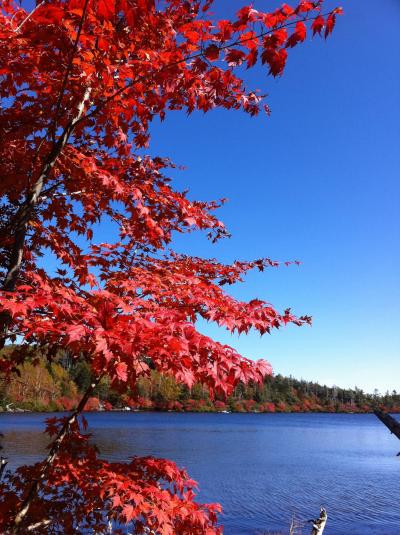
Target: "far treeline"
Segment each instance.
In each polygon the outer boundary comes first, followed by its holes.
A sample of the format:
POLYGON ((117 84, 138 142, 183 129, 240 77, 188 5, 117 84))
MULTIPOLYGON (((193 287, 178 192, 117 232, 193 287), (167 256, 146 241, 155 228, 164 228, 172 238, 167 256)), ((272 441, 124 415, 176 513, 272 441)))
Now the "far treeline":
MULTIPOLYGON (((112 386, 106 377, 102 380, 87 403, 86 410, 108 410, 129 408, 133 410, 163 410, 205 412, 227 411, 238 412, 327 412, 366 413, 378 408, 387 412, 400 413, 400 394, 395 391, 382 394, 375 390, 373 394, 367 393, 356 387, 352 389, 345 389, 335 386, 330 387, 313 382, 286 377, 279 375, 266 377, 262 385, 248 385, 240 384, 236 387, 233 395, 227 398, 219 397, 212 399, 207 388, 197 382, 192 388, 177 383, 174 378, 162 375, 153 369, 149 377, 139 379, 134 390, 121 394, 112 386)), ((14 375, 8 380, 0 375, 0 410, 60 411, 73 409, 91 382, 90 369, 85 360, 73 359, 66 353, 58 356, 50 362, 42 356, 33 355, 19 367, 19 376, 14 375)), ((15 348, 8 347, 1 352, 6 354, 15 348)))

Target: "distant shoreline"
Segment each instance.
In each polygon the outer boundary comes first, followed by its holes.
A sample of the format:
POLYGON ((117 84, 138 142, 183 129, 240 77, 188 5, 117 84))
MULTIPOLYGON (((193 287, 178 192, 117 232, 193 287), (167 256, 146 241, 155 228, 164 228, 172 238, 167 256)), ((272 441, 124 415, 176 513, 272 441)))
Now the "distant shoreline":
MULTIPOLYGON (((82 411, 85 413, 142 413, 140 414, 150 413, 169 414, 167 413, 182 414, 247 414, 264 415, 268 414, 272 415, 291 414, 330 414, 332 415, 339 414, 358 415, 373 414, 373 410, 369 411, 357 411, 353 412, 349 411, 279 411, 272 412, 264 411, 216 411, 180 410, 134 409, 134 410, 123 408, 120 409, 104 410, 91 409, 82 411)), ((13 410, 8 411, 0 408, 0 414, 23 414, 27 413, 32 414, 43 414, 68 413, 71 411, 65 410, 31 410, 27 409, 13 410)), ((400 410, 394 410, 389 412, 392 414, 400 414, 400 410)))
MULTIPOLYGON (((371 413, 378 408, 386 412, 400 413, 400 393, 396 391, 381 393, 376 388, 373 393, 367 393, 357 387, 344 389, 334 385, 330 387, 313 382, 280 375, 266 376, 262 383, 238 383, 227 391, 223 390, 212 395, 206 385, 196 382, 190 387, 169 376, 152 369, 148 375, 139 377, 134 389, 122 394, 110 380, 103 380, 93 391, 86 404, 86 409, 92 411, 102 410, 161 411, 186 412, 251 413, 371 413)), ((83 360, 72 362, 61 355, 56 360, 50 363, 42 356, 36 364, 27 361, 19 367, 19 375, 14 375, 0 385, 0 411, 60 412, 73 410, 78 404, 91 383, 91 371, 87 363, 83 360)))

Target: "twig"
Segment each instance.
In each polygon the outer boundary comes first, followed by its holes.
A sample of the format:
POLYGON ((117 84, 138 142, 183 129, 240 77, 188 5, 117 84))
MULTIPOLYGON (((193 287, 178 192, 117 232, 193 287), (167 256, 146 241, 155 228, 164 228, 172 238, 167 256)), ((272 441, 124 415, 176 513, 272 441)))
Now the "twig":
POLYGON ((57 125, 62 99, 64 95, 69 76, 72 68, 73 60, 75 56, 83 27, 84 22, 88 6, 90 0, 85 0, 82 13, 76 37, 70 57, 68 65, 64 75, 60 92, 57 100, 55 113, 53 120, 53 130, 52 134, 53 138, 54 138, 57 127, 57 125))
POLYGON ((26 528, 27 531, 32 531, 40 527, 44 527, 49 525, 51 521, 48 519, 46 519, 31 525, 26 528))
MULTIPOLYGON (((224 45, 218 47, 219 51, 223 51, 228 48, 246 43, 246 42, 261 38, 278 30, 295 25, 300 21, 306 22, 314 20, 320 16, 326 17, 335 11, 331 11, 314 17, 308 17, 306 16, 301 18, 261 32, 254 36, 236 40, 224 45)), ((117 90, 111 95, 107 97, 90 112, 83 116, 79 122, 82 122, 96 115, 110 102, 115 98, 131 88, 138 82, 146 81, 150 75, 144 74, 132 80, 125 86, 117 90)), ((179 60, 167 64, 159 69, 156 74, 163 72, 170 68, 200 57, 204 57, 204 50, 201 50, 200 52, 187 56, 179 60)))
POLYGON ((30 18, 35 12, 36 10, 42 6, 45 2, 45 0, 41 0, 43 1, 39 3, 25 18, 15 30, 15 33, 19 33, 18 32, 21 28, 30 18))

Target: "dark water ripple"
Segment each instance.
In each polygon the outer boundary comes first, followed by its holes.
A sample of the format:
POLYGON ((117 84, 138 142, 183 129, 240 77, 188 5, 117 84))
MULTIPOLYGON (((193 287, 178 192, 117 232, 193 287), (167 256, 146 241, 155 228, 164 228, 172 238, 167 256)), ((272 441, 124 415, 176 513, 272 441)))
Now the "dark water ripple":
MULTIPOLYGON (((400 458, 395 455, 400 449, 400 442, 372 415, 283 414, 202 414, 144 413, 92 413, 87 417, 102 454, 110 460, 127 460, 133 455, 153 455, 172 459, 189 470, 190 475, 200 483, 199 501, 208 502, 219 501, 225 509, 222 519, 226 535, 255 535, 267 530, 280 530, 287 532, 293 514, 302 521, 317 515, 320 505, 327 507, 329 518, 325 535, 400 535, 400 458)), ((3 455, 9 456, 11 469, 20 464, 35 462, 43 456, 48 440, 42 433, 44 414, 2 414, 0 416, 0 430, 5 434, 3 455)), ((303 535, 310 533, 310 528, 304 527, 303 535)))

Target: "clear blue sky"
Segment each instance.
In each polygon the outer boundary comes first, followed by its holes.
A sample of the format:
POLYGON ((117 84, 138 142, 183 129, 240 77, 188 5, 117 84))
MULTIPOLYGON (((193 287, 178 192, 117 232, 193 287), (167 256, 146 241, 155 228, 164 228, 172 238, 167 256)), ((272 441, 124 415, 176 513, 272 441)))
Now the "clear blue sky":
MULTIPOLYGON (((292 50, 284 76, 277 80, 270 79, 261 68, 247 74, 251 86, 266 90, 273 116, 251 119, 242 113, 216 111, 189 117, 182 113, 171 113, 163 125, 153 125, 151 153, 170 156, 177 164, 186 165, 187 171, 174 173, 180 187, 189 187, 193 198, 208 199, 227 197, 231 200, 219 213, 234 237, 213 246, 198 234, 176 239, 176 246, 181 251, 198 255, 214 256, 224 261, 269 256, 274 259, 300 259, 303 263, 300 268, 291 267, 248 276, 246 284, 233 288, 233 295, 244 299, 263 298, 280 308, 291 306, 295 312, 311 314, 315 319, 312 328, 290 327, 262 338, 255 334, 238 338, 208 324, 201 324, 201 330, 226 343, 230 343, 249 358, 268 358, 277 373, 343 386, 358 386, 367 390, 400 389, 399 269, 400 251, 400 193, 399 189, 400 129, 399 99, 400 95, 400 1, 349 0, 344 2, 345 16, 340 18, 333 36, 326 42, 316 39, 292 50)), ((245 2, 216 0, 215 13, 224 18, 245 2)), ((254 6, 259 9, 277 6, 276 2, 258 0, 254 6)), ((327 7, 341 4, 327 2, 327 7)))
MULTIPOLYGON (((266 69, 257 69, 245 73, 250 87, 266 91, 273 116, 252 118, 241 112, 214 111, 207 114, 170 113, 165 122, 152 127, 151 155, 170 156, 177 164, 186 166, 186 171, 173 173, 176 185, 182 189, 189 188, 192 198, 207 200, 228 197, 230 202, 218 213, 233 236, 213 246, 200 234, 176 237, 175 244, 179 251, 229 262, 235 259, 252 259, 264 256, 279 260, 297 259, 303 262, 300 267, 282 268, 248 276, 245 284, 233 287, 232 294, 241 299, 262 298, 282 310, 290 305, 296 314, 312 314, 314 321, 312 328, 291 326, 261 338, 255 333, 238 338, 211 324, 199 323, 199 329, 216 339, 233 346, 248 358, 267 358, 277 373, 347 387, 357 386, 368 391, 400 389, 400 186, 400 0, 347 0, 342 4, 346 14, 339 18, 333 36, 326 41, 316 38, 292 50, 283 77, 275 80, 266 76, 266 69)), ((217 18, 229 18, 246 0, 216 0, 214 10, 217 18)), ((271 0, 256 0, 254 8, 270 10, 281 4, 271 0)), ((328 0, 325 5, 328 10, 341 4, 328 0)), ((102 234, 112 231, 103 227, 102 234)), ((49 267, 53 261, 45 257, 49 267)))

